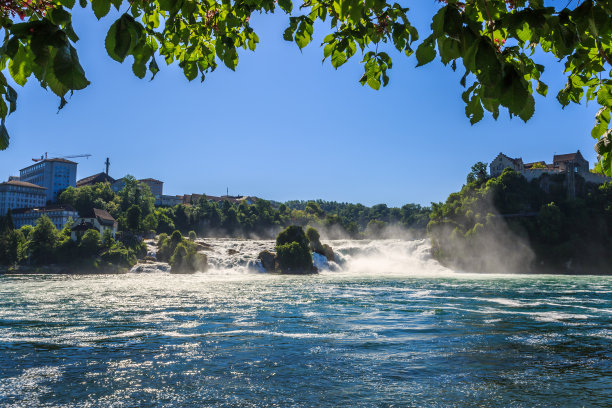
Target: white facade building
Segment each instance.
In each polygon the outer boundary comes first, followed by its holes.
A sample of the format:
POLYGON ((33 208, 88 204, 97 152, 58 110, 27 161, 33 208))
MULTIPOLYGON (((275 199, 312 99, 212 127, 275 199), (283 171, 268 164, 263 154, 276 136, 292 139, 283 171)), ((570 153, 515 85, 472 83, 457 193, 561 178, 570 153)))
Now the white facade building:
POLYGON ((20 170, 20 180, 26 182, 32 183, 46 188, 46 200, 49 202, 55 202, 60 192, 71 186, 76 187, 76 179, 77 163, 65 159, 55 158, 51 159, 45 159, 33 165, 27 167, 20 170))
POLYGON ((116 220, 105 210, 97 209, 93 209, 91 213, 84 217, 79 218, 76 222, 75 226, 73 226, 71 233, 71 240, 77 241, 88 229, 96 229, 103 237, 105 230, 110 230, 112 237, 115 238, 117 232, 118 224, 116 220))
POLYGON ((30 225, 35 226, 38 219, 42 217, 43 215, 49 218, 58 230, 63 229, 69 219, 77 220, 78 216, 78 212, 72 207, 68 205, 63 205, 59 206, 50 206, 39 208, 24 208, 13 210, 12 215, 13 223, 15 228, 20 228, 25 225, 30 225))
POLYGON ((0 183, 0 216, 4 216, 10 210, 19 208, 38 207, 44 206, 47 200, 46 188, 31 183, 15 180, 11 180, 11 181, 0 183))

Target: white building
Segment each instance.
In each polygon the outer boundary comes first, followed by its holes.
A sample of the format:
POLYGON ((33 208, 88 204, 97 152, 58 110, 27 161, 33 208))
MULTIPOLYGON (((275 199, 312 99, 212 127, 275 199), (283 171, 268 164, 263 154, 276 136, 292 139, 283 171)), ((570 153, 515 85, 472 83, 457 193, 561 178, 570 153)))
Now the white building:
POLYGON ((106 210, 94 209, 86 217, 82 217, 77 220, 71 231, 71 239, 75 241, 83 235, 88 229, 96 229, 102 237, 106 230, 110 230, 113 238, 116 236, 118 224, 116 220, 106 210))
POLYGON ((58 230, 60 230, 64 228, 69 219, 76 220, 78 219, 78 212, 72 207, 68 205, 56 205, 54 206, 50 206, 38 208, 22 208, 12 211, 12 215, 13 223, 15 228, 20 228, 25 225, 30 225, 35 226, 38 219, 42 217, 43 215, 49 218, 58 230))
POLYGON ((46 188, 28 182, 13 180, 6 182, 0 183, 0 216, 4 216, 8 211, 19 208, 36 207, 44 206, 47 200, 46 188))
POLYGON ((59 194, 69 186, 76 187, 76 179, 77 163, 65 159, 55 158, 50 159, 45 159, 33 165, 27 167, 20 170, 20 180, 26 182, 32 183, 46 188, 46 200, 49 202, 55 202, 59 194))

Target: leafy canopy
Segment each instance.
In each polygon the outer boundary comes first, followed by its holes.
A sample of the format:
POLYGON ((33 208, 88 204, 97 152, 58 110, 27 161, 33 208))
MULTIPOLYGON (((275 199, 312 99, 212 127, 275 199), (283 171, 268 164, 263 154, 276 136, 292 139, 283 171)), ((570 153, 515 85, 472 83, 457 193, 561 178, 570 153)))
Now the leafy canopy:
MULTIPOLYGON (((290 0, 79 0, 80 7, 90 7, 98 19, 108 14, 112 6, 123 13, 110 26, 105 41, 107 54, 119 63, 131 56, 133 73, 143 79, 149 72, 153 78, 160 71, 158 59, 170 64, 177 63, 189 80, 202 79, 216 69, 219 63, 235 71, 239 61, 239 48, 255 51, 259 38, 250 23, 252 13, 271 13, 279 11, 290 16, 283 38, 296 44, 301 49, 313 41, 314 26, 328 32, 323 41, 323 58, 337 69, 360 51, 364 72, 359 81, 375 89, 388 85, 392 60, 388 50, 395 49, 408 57, 415 53, 417 66, 428 64, 437 57, 454 70, 460 67, 466 71, 459 83, 467 89, 461 94, 466 105, 465 112, 472 125, 481 120, 487 110, 495 119, 503 109, 527 122, 533 116, 535 109, 534 92, 547 96, 548 86, 540 80, 545 67, 536 61, 536 49, 554 55, 562 64, 567 83, 555 96, 562 106, 594 100, 600 105, 591 134, 597 141, 595 148, 601 159, 603 171, 612 176, 612 150, 610 122, 612 106, 612 82, 609 71, 612 65, 612 4, 607 0, 583 0, 559 2, 564 8, 545 5, 543 0, 502 0, 440 1, 440 8, 434 16, 427 36, 415 47, 419 34, 409 21, 408 8, 382 0, 306 0, 299 5, 290 0)), ((9 138, 3 119, 16 109, 17 93, 6 81, 6 72, 22 87, 32 77, 60 97, 60 109, 66 104, 65 95, 90 85, 74 45, 79 39, 72 26, 70 10, 75 7, 76 0, 8 0, 0 5, 0 22, 5 34, 0 53, 0 119, 0 149, 7 149, 9 138)))

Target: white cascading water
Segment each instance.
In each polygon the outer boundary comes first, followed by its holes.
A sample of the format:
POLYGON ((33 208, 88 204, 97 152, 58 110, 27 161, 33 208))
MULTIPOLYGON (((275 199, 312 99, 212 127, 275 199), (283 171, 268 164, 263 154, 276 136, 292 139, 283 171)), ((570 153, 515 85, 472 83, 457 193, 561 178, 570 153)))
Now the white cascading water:
MULTIPOLYGON (((425 239, 414 240, 396 239, 384 239, 382 240, 337 240, 323 241, 333 248, 336 258, 336 262, 330 262, 322 255, 314 254, 313 260, 320 273, 380 274, 378 273, 406 275, 441 273, 452 272, 433 259, 430 252, 431 248, 429 241, 425 239)), ((222 238, 198 239, 198 243, 203 244, 207 249, 203 251, 208 257, 209 269, 206 273, 217 274, 231 274, 264 273, 265 271, 257 259, 259 253, 265 250, 274 251, 275 242, 271 240, 255 240, 222 238)), ((133 272, 169 272, 168 264, 139 264, 132 269, 133 272)))

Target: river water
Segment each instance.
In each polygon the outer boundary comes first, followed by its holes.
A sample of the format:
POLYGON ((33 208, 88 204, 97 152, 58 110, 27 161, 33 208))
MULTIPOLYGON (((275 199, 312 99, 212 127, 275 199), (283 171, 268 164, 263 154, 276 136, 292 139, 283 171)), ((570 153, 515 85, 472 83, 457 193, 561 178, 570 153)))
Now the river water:
POLYGON ((164 406, 283 407, 599 407, 612 407, 612 277, 578 276, 478 275, 447 270, 428 257, 425 241, 332 242, 344 263, 314 276, 286 276, 257 273, 240 267, 250 247, 266 247, 266 242, 215 241, 210 256, 217 266, 207 273, 176 275, 161 273, 113 275, 58 275, 0 276, 0 407, 160 407, 164 406), (235 261, 220 262, 227 247, 238 248, 235 261))

